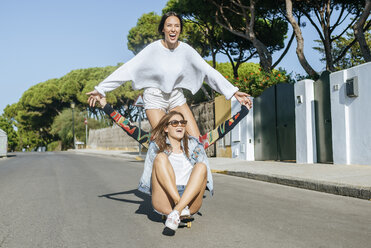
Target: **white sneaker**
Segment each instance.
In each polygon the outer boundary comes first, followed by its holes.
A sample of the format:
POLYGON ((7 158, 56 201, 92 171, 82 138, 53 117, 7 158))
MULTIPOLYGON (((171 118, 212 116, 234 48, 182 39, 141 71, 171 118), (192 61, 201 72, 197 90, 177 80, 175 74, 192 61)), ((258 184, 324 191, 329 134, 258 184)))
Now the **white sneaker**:
POLYGON ((190 215, 190 211, 188 206, 186 206, 181 212, 180 217, 189 217, 190 215))
POLYGON ((178 227, 180 222, 180 218, 179 213, 177 210, 173 210, 167 217, 165 224, 165 226, 175 231, 176 231, 178 227))

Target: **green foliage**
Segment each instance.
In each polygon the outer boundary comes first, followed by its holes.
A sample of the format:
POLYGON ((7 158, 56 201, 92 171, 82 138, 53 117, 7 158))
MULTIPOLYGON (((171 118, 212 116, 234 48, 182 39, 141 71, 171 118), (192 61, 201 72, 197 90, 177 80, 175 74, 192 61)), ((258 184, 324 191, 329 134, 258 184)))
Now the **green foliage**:
MULTIPOLYGON (((294 83, 294 79, 286 71, 281 68, 278 70, 274 70, 271 72, 266 72, 262 70, 259 64, 253 63, 242 63, 239 69, 239 77, 234 77, 233 69, 230 63, 217 63, 216 68, 221 74, 241 91, 249 94, 254 97, 261 95, 264 90, 275 84, 282 83, 294 83)), ((193 96, 190 91, 185 90, 184 94, 187 99, 187 104, 194 104, 202 102, 207 100, 205 94, 200 90, 193 96)), ((205 82, 204 85, 210 96, 212 90, 205 82)), ((212 62, 207 62, 210 64, 212 62)))
POLYGON ((261 95, 264 90, 275 84, 280 83, 293 83, 293 79, 282 69, 278 70, 274 70, 271 72, 267 72, 263 71, 259 65, 254 63, 245 63, 240 66, 239 73, 240 76, 236 78, 233 77, 233 72, 230 64, 224 63, 222 64, 218 64, 217 67, 218 71, 222 73, 232 84, 239 88, 240 91, 245 92, 249 94, 254 97, 261 95))
POLYGON ((15 130, 14 129, 12 121, 3 116, 0 116, 0 129, 7 133, 8 145, 8 151, 14 151, 16 148, 18 144, 18 136, 15 130))
MULTIPOLYGON (((355 42, 350 48, 344 56, 334 64, 336 70, 342 70, 353 67, 366 62, 363 56, 358 42, 355 42)), ((351 44, 355 38, 353 33, 347 31, 345 37, 341 37, 335 40, 333 44, 332 51, 332 56, 334 59, 338 58, 345 48, 351 44)), ((326 62, 325 52, 324 49, 323 44, 321 40, 315 40, 319 46, 312 48, 321 53, 322 56, 321 61, 326 62)), ((371 33, 369 30, 364 33, 366 41, 369 47, 371 47, 371 33)))
MULTIPOLYGON (((202 56, 208 56, 211 52, 214 57, 216 53, 222 53, 227 55, 233 68, 234 73, 234 77, 238 77, 239 66, 250 59, 257 56, 257 49, 249 40, 233 33, 223 28, 216 22, 215 15, 217 7, 207 0, 169 0, 162 12, 174 11, 183 15, 186 21, 191 23, 199 28, 202 38, 202 44, 197 47, 204 47, 204 53, 201 53, 202 56)), ((284 47, 284 42, 288 29, 288 24, 282 17, 272 10, 278 7, 268 1, 257 1, 256 14, 254 29, 255 36, 265 45, 270 53, 280 50, 284 47)), ((246 18, 229 10, 238 8, 236 4, 231 3, 227 1, 214 1, 218 3, 223 2, 223 5, 232 5, 223 12, 230 23, 234 31, 241 34, 245 34, 246 24, 246 18)), ((242 1, 247 7, 250 3, 242 1)), ((188 44, 194 46, 193 42, 188 44)))
POLYGON ((61 142, 59 141, 55 141, 51 142, 51 143, 47 145, 47 151, 61 151, 61 142))
MULTIPOLYGON (((73 122, 74 124, 76 141, 80 141, 85 142, 85 126, 84 121, 87 115, 86 112, 82 111, 78 109, 74 109, 74 120, 72 120, 72 109, 68 108, 63 110, 55 119, 51 127, 51 134, 56 135, 61 141, 62 149, 64 150, 73 147, 73 122)), ((101 128, 106 127, 106 122, 97 120, 93 118, 88 118, 88 129, 97 129, 101 128)))
POLYGON ((127 37, 128 41, 127 45, 129 50, 130 50, 135 54, 139 53, 143 48, 154 41, 163 38, 158 32, 158 26, 162 17, 157 15, 153 12, 151 12, 143 15, 137 20, 137 25, 130 30, 127 37))
MULTIPOLYGON (((74 70, 59 79, 52 79, 33 86, 24 92, 18 103, 7 106, 4 110, 4 117, 12 121, 18 130, 18 142, 19 148, 27 148, 31 150, 39 146, 45 146, 59 138, 59 136, 51 132, 51 127, 56 116, 60 114, 63 109, 70 107, 72 101, 76 103, 76 108, 84 109, 89 109, 87 103, 88 97, 86 93, 93 90, 96 85, 103 80, 116 69, 119 65, 115 66, 110 66, 102 68, 91 68, 74 70)), ((107 94, 108 100, 113 103, 114 107, 118 109, 126 108, 126 106, 135 100, 137 96, 142 91, 133 91, 130 82, 115 91, 107 94)), ((90 109, 91 117, 100 118, 105 115, 102 110, 90 109)))
MULTIPOLYGON (((183 88, 183 92, 186 99, 188 105, 201 103, 202 102, 208 101, 208 99, 202 89, 201 89, 193 95, 191 91, 184 89, 183 88)), ((204 88, 205 88, 209 95, 210 96, 212 95, 212 91, 213 91, 210 86, 205 83, 203 83, 204 88)))

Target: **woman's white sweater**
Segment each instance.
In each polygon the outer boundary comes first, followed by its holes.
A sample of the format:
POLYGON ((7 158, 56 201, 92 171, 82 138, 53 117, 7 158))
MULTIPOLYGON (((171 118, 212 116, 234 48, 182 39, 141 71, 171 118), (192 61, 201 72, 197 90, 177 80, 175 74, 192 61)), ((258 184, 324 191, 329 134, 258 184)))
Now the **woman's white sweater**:
POLYGON ((173 50, 166 48, 161 44, 161 39, 150 44, 129 61, 117 69, 97 86, 94 88, 103 95, 107 92, 115 89, 125 82, 132 81, 132 86, 134 90, 150 87, 157 88, 166 93, 170 93, 176 88, 184 88, 189 90, 194 94, 199 90, 204 81, 214 90, 222 94, 229 100, 238 89, 222 76, 218 71, 213 68, 199 55, 197 51, 187 44, 182 42, 173 50))

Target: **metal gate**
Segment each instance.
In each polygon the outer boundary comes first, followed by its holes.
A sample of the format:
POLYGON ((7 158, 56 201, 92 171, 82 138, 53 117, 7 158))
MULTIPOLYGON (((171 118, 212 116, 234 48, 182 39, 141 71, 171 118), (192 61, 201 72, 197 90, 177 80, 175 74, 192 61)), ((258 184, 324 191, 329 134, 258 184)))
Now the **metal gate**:
POLYGON ((295 112, 294 87, 292 84, 282 83, 273 86, 265 90, 262 95, 254 99, 254 135, 255 159, 256 161, 269 160, 283 160, 296 161, 296 146, 295 123, 295 112))
POLYGON ((316 136, 317 158, 317 163, 333 163, 332 140, 332 127, 331 120, 330 85, 330 77, 329 79, 330 72, 326 71, 321 74, 319 79, 314 83, 314 94, 315 122, 316 136))

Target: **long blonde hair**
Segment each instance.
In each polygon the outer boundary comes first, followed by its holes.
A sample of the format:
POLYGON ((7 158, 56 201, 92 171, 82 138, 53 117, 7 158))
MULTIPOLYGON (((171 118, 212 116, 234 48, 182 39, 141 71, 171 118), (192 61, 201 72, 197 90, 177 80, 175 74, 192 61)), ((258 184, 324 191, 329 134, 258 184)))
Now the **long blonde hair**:
MULTIPOLYGON (((152 131, 152 137, 154 141, 155 141, 159 148, 159 149, 158 153, 163 152, 164 152, 165 149, 169 149, 169 147, 166 143, 166 138, 168 134, 165 131, 165 129, 169 124, 170 119, 174 116, 177 115, 181 116, 184 121, 184 117, 182 113, 176 111, 172 111, 162 117, 157 125, 152 131)), ((186 154, 187 158, 189 156, 188 147, 188 134, 186 131, 183 138, 182 138, 184 150, 186 154)))

